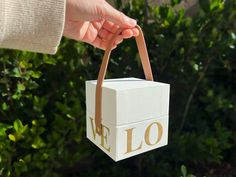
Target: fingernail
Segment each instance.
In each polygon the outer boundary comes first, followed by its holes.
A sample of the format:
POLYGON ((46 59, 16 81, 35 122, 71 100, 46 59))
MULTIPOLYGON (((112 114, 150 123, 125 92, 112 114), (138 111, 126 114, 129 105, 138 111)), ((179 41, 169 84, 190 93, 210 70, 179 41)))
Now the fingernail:
POLYGON ((129 21, 130 25, 135 26, 137 25, 137 21, 133 19, 130 19, 129 21))
POLYGON ((137 21, 128 17, 124 17, 126 18, 124 19, 125 23, 126 23, 131 26, 133 26, 137 25, 137 21))

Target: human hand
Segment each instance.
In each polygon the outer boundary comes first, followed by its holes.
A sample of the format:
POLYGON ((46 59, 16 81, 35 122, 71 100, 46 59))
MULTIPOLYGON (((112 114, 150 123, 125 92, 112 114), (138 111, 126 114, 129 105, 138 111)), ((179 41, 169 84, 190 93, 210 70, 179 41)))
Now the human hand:
POLYGON ((66 12, 64 32, 63 35, 66 37, 80 41, 86 42, 94 46, 104 50, 108 47, 109 41, 113 35, 120 27, 124 28, 123 32, 119 35, 117 37, 113 45, 113 49, 114 48, 125 39, 134 36, 138 36, 139 32, 137 28, 135 28, 136 24, 135 20, 128 17, 114 8, 104 0, 67 0, 66 7, 66 12))

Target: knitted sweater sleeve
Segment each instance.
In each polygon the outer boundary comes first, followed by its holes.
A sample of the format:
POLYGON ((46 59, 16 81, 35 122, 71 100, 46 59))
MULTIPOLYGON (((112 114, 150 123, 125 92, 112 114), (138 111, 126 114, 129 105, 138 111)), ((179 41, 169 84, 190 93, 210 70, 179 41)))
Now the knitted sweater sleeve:
POLYGON ((65 8, 66 0, 0 0, 0 48, 5 48, 14 49, 25 50, 42 53, 55 54, 61 39, 63 31, 65 18, 65 8))

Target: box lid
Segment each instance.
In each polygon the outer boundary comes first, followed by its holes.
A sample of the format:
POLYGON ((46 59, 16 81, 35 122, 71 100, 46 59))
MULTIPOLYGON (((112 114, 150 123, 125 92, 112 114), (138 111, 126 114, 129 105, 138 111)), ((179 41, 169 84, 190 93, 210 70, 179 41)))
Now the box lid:
MULTIPOLYGON (((146 80, 132 77, 128 77, 130 78, 123 78, 109 79, 105 79, 103 83, 102 87, 105 88, 111 89, 115 91, 119 91, 131 89, 135 89, 148 87, 163 86, 168 86, 169 84, 159 82, 151 81, 146 80)), ((97 80, 92 80, 90 81, 86 81, 96 86, 97 82, 97 80)))
MULTIPOLYGON (((102 87, 102 122, 103 122, 117 126, 146 120, 155 118, 159 116, 168 115, 169 109, 169 84, 162 83, 153 81, 149 81, 141 79, 131 77, 129 78, 108 79, 104 80, 102 87)), ((86 103, 87 111, 94 115, 95 111, 95 96, 97 80, 92 80, 90 81, 86 81, 86 103)))

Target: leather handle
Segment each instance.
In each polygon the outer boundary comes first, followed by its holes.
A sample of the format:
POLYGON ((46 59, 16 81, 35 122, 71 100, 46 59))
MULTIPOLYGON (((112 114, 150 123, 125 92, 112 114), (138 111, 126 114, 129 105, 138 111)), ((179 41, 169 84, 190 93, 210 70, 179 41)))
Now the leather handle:
MULTIPOLYGON (((101 119, 102 107, 102 84, 104 80, 107 69, 108 64, 110 56, 112 50, 112 46, 116 38, 123 30, 122 28, 121 28, 117 30, 117 31, 113 36, 111 39, 107 48, 105 51, 102 61, 101 67, 99 73, 98 79, 97 80, 96 93, 95 112, 95 117, 96 133, 99 135, 103 134, 102 133, 101 119)), ((136 27, 139 31, 139 35, 136 37, 135 37, 142 64, 146 80, 150 80, 153 81, 153 77, 149 59, 145 41, 144 36, 142 30, 140 26, 136 26, 136 27)))

